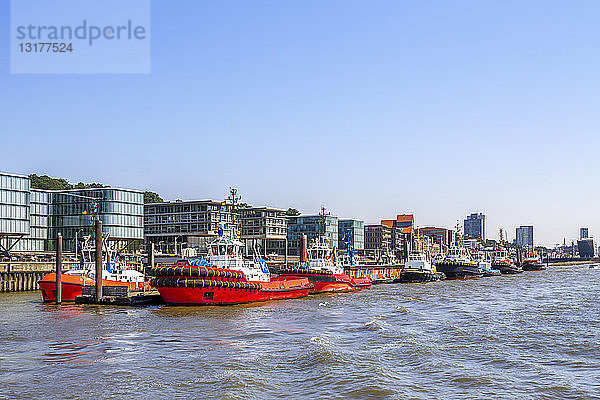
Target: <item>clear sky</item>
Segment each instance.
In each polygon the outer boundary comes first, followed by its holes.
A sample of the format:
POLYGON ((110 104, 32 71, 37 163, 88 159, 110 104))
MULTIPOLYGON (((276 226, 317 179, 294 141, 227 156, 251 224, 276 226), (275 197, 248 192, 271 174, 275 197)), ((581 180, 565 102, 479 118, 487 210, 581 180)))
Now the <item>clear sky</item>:
MULTIPOLYGON (((504 227, 512 241, 515 225, 534 224, 537 243, 550 245, 577 237, 579 226, 590 226, 590 233, 600 236, 598 174, 600 142, 600 1, 349 1, 173 1, 152 1, 152 73, 145 75, 10 75, 9 28, 0 29, 0 170, 15 173, 38 173, 80 181, 100 181, 111 185, 156 191, 166 199, 224 198, 229 186, 237 186, 247 203, 297 208, 311 214, 324 204, 337 216, 362 218, 369 224, 402 213, 414 213, 417 225, 453 226, 471 212, 485 212, 489 237, 497 237, 498 227, 504 227)), ((1 26, 9 26, 9 1, 0 2, 1 26)))

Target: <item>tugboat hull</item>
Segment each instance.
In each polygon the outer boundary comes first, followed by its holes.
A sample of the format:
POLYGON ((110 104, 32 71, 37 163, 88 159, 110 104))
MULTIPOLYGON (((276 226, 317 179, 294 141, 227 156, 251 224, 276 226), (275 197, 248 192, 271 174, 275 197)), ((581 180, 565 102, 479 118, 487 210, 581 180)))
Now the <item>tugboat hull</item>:
POLYGON ((298 298, 307 296, 312 287, 307 280, 303 279, 283 281, 259 282, 236 282, 181 278, 177 280, 170 278, 157 278, 153 281, 165 303, 176 305, 229 305, 274 300, 298 298))
POLYGON ((400 283, 420 283, 429 282, 433 280, 434 274, 429 271, 402 271, 400 275, 400 283))
POLYGON ((477 265, 475 265, 443 261, 436 264, 436 271, 442 272, 446 275, 446 279, 462 279, 479 278, 483 276, 483 274, 477 265))
POLYGON ((503 274, 499 271, 498 272, 484 271, 483 274, 484 277, 499 276, 503 274))
MULTIPOLYGON (((61 300, 67 302, 74 302, 77 296, 82 296, 83 286, 94 286, 96 282, 94 278, 80 276, 63 273, 61 277, 61 300)), ((38 282, 42 294, 43 302, 49 302, 56 301, 56 273, 48 273, 43 279, 38 282)), ((102 283, 103 287, 128 287, 129 290, 141 290, 150 288, 148 282, 126 282, 103 279, 102 283)))
POLYGON ((539 262, 527 262, 527 261, 523 263, 522 268, 523 271, 536 271, 545 270, 546 266, 543 264, 539 262))
POLYGON ((499 269, 502 274, 515 274, 522 273, 523 269, 513 264, 508 265, 506 264, 493 265, 493 267, 499 269))
POLYGON ((151 284, 156 287, 165 303, 177 305, 226 305, 296 298, 307 296, 313 285, 305 278, 283 280, 273 279, 269 282, 255 281, 247 281, 241 272, 217 268, 191 267, 159 267, 151 271, 157 276, 151 280, 151 284))
POLYGON ((305 272, 296 270, 291 271, 281 271, 280 276, 287 280, 292 279, 299 279, 303 278, 307 279, 314 287, 310 290, 310 294, 314 294, 332 292, 346 292, 358 290, 367 289, 371 287, 371 282, 369 278, 351 278, 345 274, 336 274, 320 273, 317 271, 309 271, 305 272))

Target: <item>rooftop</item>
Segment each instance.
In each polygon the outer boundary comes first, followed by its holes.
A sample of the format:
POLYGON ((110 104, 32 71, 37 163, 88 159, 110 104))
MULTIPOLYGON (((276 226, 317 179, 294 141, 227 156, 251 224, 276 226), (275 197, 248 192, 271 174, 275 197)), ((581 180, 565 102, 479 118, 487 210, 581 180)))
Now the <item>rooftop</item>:
POLYGON ((11 173, 3 172, 0 171, 0 175, 15 177, 24 178, 30 178, 26 175, 16 174, 11 173))

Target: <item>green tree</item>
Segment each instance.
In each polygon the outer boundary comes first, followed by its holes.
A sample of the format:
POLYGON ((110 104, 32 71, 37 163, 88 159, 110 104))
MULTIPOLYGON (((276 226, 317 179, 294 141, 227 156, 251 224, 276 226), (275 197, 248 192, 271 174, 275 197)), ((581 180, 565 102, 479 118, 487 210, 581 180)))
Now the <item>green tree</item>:
POLYGON ((144 194, 144 202, 145 204, 152 203, 159 203, 164 201, 157 193, 149 191, 145 191, 144 194))
POLYGON ((71 186, 75 189, 79 189, 98 188, 108 187, 110 186, 99 183, 87 183, 79 182, 79 183, 73 186, 71 186))
POLYGON ((107 187, 109 186, 99 183, 86 183, 80 182, 75 185, 71 184, 68 180, 61 178, 54 178, 44 175, 39 176, 35 174, 29 175, 30 180, 31 188, 45 190, 63 190, 76 189, 99 188, 107 187))
POLYGON ((31 188, 45 190, 66 190, 74 188, 67 180, 63 179, 56 178, 52 178, 46 175, 39 176, 35 174, 29 175, 30 180, 31 188))
POLYGON ((288 208, 287 212, 286 210, 286 215, 289 216, 297 216, 301 214, 297 209, 293 208, 288 208))

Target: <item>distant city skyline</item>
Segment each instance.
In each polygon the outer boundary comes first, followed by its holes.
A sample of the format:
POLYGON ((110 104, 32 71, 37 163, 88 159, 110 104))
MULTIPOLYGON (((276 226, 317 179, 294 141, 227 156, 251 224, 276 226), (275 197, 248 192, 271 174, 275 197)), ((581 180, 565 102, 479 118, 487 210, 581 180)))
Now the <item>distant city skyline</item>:
MULTIPOLYGON (((590 227, 590 237, 600 225, 600 191, 588 174, 594 171, 600 146, 598 110, 600 102, 599 2, 587 1, 573 3, 540 1, 366 2, 332 0, 327 2, 152 2, 151 73, 138 75, 10 74, 9 29, 0 30, 0 129, 3 141, 2 171, 63 177, 73 182, 102 182, 112 186, 156 191, 166 199, 224 199, 230 186, 237 187, 247 202, 316 213, 322 205, 341 218, 360 218, 370 225, 391 214, 414 213, 416 226, 453 227, 474 209, 486 215, 486 237, 495 239, 501 226, 512 242, 516 226, 534 225, 536 244, 550 245, 578 239, 580 226, 590 227)), ((10 2, 0 3, 0 17, 9 25, 10 2)))

